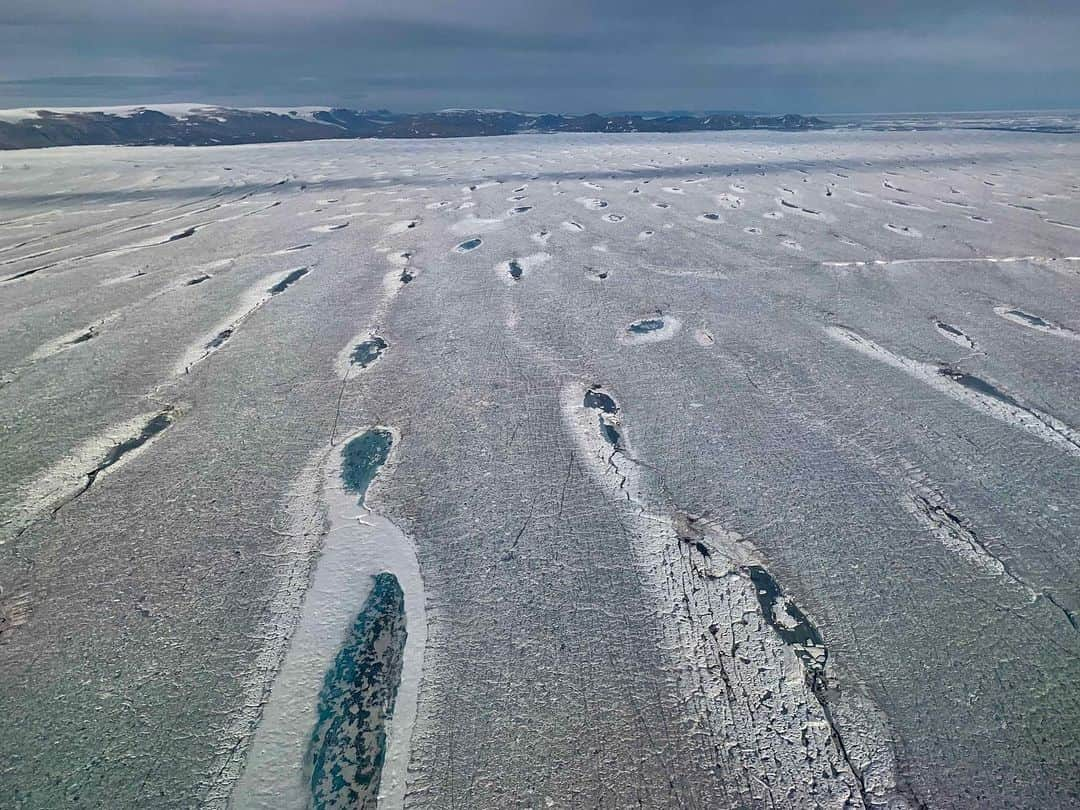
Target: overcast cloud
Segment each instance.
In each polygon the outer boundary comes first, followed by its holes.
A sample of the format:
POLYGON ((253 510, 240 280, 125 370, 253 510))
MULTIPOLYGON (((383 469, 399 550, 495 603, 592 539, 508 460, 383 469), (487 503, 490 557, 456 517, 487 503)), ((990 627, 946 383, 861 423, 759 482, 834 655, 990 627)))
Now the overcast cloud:
POLYGON ((715 2, 616 0, 458 0, 452 1, 286 0, 5 0, 0 6, 0 107, 67 106, 186 101, 255 106, 330 105, 418 110, 465 106, 572 112, 669 109, 735 109, 789 112, 869 112, 1080 107, 1080 0, 1021 2, 953 0, 870 0, 715 2))

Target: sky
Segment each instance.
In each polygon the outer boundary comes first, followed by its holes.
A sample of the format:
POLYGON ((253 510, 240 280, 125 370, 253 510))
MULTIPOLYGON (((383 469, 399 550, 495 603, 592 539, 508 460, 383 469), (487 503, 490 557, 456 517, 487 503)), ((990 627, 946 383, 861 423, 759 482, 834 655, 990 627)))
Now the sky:
POLYGON ((160 0, 1 0, 0 5, 0 108, 198 102, 236 106, 338 106, 415 111, 460 107, 567 113, 655 110, 741 110, 818 113, 1080 108, 1080 0, 710 0, 160 0))

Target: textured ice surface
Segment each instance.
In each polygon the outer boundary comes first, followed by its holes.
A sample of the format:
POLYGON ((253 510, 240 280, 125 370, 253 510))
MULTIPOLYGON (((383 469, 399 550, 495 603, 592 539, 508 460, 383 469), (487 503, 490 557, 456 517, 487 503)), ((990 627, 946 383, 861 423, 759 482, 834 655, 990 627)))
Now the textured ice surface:
POLYGON ((339 142, 203 149, 84 148, 5 153, 0 193, 0 806, 17 807, 303 806, 302 769, 323 677, 379 570, 393 570, 405 594, 407 638, 380 789, 383 808, 534 808, 1076 807, 1080 801, 1080 203, 1080 143, 1071 135, 947 131, 549 136, 413 142, 339 142), (373 425, 393 425, 393 450, 363 499, 337 517, 327 472, 349 439, 373 425), (393 561, 390 549, 416 549, 411 575, 393 561))

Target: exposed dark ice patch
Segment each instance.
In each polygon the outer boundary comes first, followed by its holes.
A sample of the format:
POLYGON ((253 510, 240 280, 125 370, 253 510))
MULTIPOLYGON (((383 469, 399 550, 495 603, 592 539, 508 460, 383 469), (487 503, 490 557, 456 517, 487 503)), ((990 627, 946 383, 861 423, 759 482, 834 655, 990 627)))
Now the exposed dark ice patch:
POLYGON ((204 274, 191 279, 185 282, 184 286, 194 286, 202 283, 211 278, 210 274, 204 274))
POLYGON ((709 221, 721 221, 721 216, 717 213, 710 212, 702 215, 702 218, 709 221))
POLYGON ((509 214, 512 216, 522 214, 532 210, 532 206, 520 206, 514 208, 510 210, 509 214))

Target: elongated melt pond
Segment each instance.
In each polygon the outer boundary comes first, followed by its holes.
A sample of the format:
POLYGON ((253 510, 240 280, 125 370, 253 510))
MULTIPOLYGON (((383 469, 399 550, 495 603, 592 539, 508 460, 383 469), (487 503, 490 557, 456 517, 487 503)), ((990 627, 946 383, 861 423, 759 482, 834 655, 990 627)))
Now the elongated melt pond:
MULTIPOLYGON (((394 574, 383 572, 374 576, 374 585, 325 678, 319 698, 316 726, 311 738, 308 757, 312 805, 315 810, 366 806, 377 794, 386 752, 386 726, 391 717, 401 676, 406 638, 404 594, 394 574)), ((346 490, 356 494, 361 505, 372 481, 389 456, 393 441, 390 431, 378 428, 367 431, 348 442, 342 452, 342 479, 346 490)))
POLYGON ((170 407, 154 416, 143 428, 138 434, 122 441, 111 447, 99 465, 85 474, 84 484, 74 497, 77 497, 90 489, 99 475, 120 461, 122 457, 144 445, 171 425, 175 419, 175 411, 170 407))
POLYGON ((659 318, 641 320, 631 324, 628 329, 631 333, 638 334, 645 334, 659 330, 663 328, 665 324, 664 320, 659 318))
POLYGON ((288 289, 294 283, 304 276, 309 272, 309 268, 305 267, 300 267, 290 272, 280 281, 269 288, 268 292, 272 295, 276 295, 281 293, 288 289))
POLYGON ((316 726, 311 738, 309 753, 312 809, 374 807, 386 753, 386 727, 392 716, 401 675, 406 637, 404 595, 396 577, 386 572, 374 576, 374 586, 325 678, 319 698, 316 726))
POLYGON ((746 568, 754 587, 764 620, 777 634, 785 644, 789 645, 811 674, 816 675, 823 674, 827 658, 827 650, 818 631, 797 605, 790 599, 768 571, 764 567, 753 565, 746 568), (784 617, 777 617, 777 607, 783 608, 784 617))
POLYGON ((1022 320, 1028 325, 1038 328, 1051 328, 1053 324, 1038 316, 1016 309, 1007 309, 1006 314, 1012 318, 1022 320))
POLYGON ((244 768, 229 801, 231 809, 302 808, 321 810, 348 808, 401 807, 426 633, 419 568, 408 540, 388 521, 363 504, 369 488, 389 458, 395 440, 392 429, 374 426, 357 434, 320 464, 328 473, 324 490, 328 524, 298 619, 247 752, 244 768))

